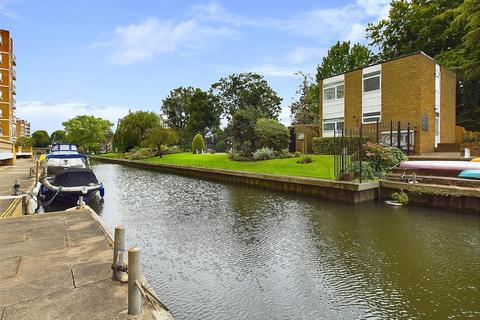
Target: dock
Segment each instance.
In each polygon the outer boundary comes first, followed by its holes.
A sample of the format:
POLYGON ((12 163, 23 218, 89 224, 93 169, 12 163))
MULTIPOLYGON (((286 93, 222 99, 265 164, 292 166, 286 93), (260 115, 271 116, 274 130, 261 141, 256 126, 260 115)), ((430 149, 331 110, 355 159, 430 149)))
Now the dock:
POLYGON ((144 296, 142 300, 142 314, 137 316, 128 316, 128 284, 112 280, 112 265, 113 245, 111 236, 91 209, 79 209, 75 210, 0 219, 0 320, 27 319, 146 319, 173 320, 171 313, 153 296, 144 296))
POLYGON ((15 181, 18 181, 20 185, 20 190, 27 191, 33 187, 35 182, 35 175, 31 173, 31 171, 35 164, 31 159, 17 159, 15 165, 0 166, 0 218, 4 216, 10 216, 21 215, 22 211, 20 199, 2 199, 3 196, 10 196, 12 193, 12 189, 15 181))

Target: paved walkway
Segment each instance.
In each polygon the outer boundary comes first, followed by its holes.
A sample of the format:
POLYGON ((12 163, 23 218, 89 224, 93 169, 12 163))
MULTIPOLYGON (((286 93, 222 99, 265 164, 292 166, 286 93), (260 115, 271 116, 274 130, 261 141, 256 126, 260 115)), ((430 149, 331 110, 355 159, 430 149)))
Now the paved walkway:
MULTIPOLYGON (((127 319, 127 296, 128 286, 111 280, 111 269, 112 249, 107 237, 97 221, 88 210, 75 210, 0 220, 0 320, 23 319, 127 319)), ((144 300, 144 314, 139 319, 173 319, 169 313, 162 309, 152 311, 152 305, 144 300)))
MULTIPOLYGON (((11 195, 13 186, 15 182, 15 180, 19 180, 21 190, 25 191, 32 187, 34 183, 35 177, 30 177, 30 169, 36 164, 30 159, 17 159, 15 166, 0 166, 0 196, 7 196, 11 195)), ((9 207, 13 200, 4 200, 0 199, 0 214, 9 207)))

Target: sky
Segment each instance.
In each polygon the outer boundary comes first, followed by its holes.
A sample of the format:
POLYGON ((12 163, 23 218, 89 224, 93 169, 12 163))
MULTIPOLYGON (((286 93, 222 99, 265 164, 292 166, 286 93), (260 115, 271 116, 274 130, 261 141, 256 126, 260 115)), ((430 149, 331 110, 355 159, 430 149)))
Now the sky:
POLYGON ((365 29, 368 22, 375 22, 388 15, 389 0, 356 0, 236 1, 129 0, 76 1, 54 0, 0 0, 0 28, 11 30, 16 58, 17 117, 31 121, 33 131, 45 128, 49 133, 62 127, 62 122, 77 115, 86 114, 102 117, 115 123, 130 110, 147 110, 160 112, 161 102, 172 89, 181 86, 192 86, 208 90, 211 84, 232 73, 255 72, 264 76, 272 88, 283 98, 280 122, 290 124, 289 106, 293 99, 300 80, 296 72, 300 71, 314 76, 316 68, 330 46, 337 41, 347 40, 366 44, 365 29))

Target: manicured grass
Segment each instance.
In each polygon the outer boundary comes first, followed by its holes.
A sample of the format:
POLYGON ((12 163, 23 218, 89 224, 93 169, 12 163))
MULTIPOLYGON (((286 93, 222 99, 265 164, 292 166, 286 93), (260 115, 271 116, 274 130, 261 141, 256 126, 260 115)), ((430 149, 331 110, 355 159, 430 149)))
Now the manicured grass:
MULTIPOLYGON (((227 154, 223 153, 197 155, 189 153, 180 153, 178 154, 166 155, 161 158, 156 157, 143 160, 149 162, 170 164, 197 167, 235 170, 264 173, 293 176, 313 177, 316 178, 333 179, 333 156, 325 155, 312 155, 313 162, 308 164, 297 164, 298 158, 278 159, 258 161, 244 162, 232 161, 228 159, 227 154)), ((122 158, 122 154, 107 154, 102 156, 110 158, 122 158)))
POLYGON ((96 156, 99 156, 107 158, 122 158, 123 160, 124 156, 124 153, 108 153, 104 154, 100 154, 96 156))

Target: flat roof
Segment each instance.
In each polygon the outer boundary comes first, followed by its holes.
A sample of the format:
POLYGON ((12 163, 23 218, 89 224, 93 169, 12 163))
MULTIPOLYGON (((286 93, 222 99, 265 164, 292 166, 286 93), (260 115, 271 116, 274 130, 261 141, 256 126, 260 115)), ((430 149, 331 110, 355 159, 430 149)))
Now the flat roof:
MULTIPOLYGON (((323 80, 328 79, 337 76, 341 75, 373 66, 377 65, 396 60, 415 55, 421 54, 435 62, 438 63, 435 59, 431 57, 422 51, 416 51, 414 52, 398 56, 390 59, 379 61, 376 62, 371 64, 356 68, 340 73, 324 78, 320 79, 323 80)), ((443 65, 441 65, 441 66, 454 73, 456 73, 454 71, 448 68, 443 65)))

